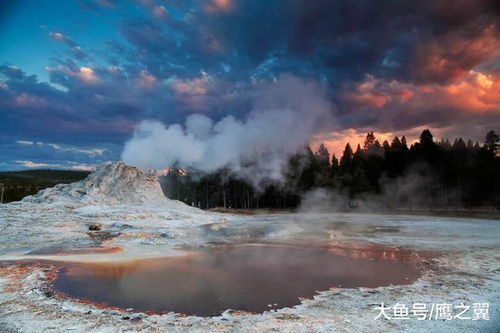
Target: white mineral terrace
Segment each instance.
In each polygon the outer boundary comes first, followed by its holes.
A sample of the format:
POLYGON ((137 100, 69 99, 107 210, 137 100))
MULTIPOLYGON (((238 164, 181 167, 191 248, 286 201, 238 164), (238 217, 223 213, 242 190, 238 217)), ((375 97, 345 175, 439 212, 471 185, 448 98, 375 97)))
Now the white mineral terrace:
POLYGON ((293 332, 497 332, 500 325, 499 305, 500 291, 500 221, 485 219, 381 214, 262 214, 243 216, 207 212, 164 198, 157 180, 121 163, 111 163, 103 166, 85 180, 67 185, 59 185, 21 201, 0 206, 0 332, 54 332, 65 331, 88 332, 207 332, 270 332, 274 331, 293 332), (365 248, 381 246, 393 249, 387 256, 400 251, 411 251, 420 255, 422 262, 430 265, 419 278, 411 284, 373 288, 332 288, 289 308, 274 309, 256 314, 228 310, 216 317, 183 316, 173 313, 159 315, 101 307, 47 292, 47 284, 55 273, 49 266, 14 261, 26 259, 80 262, 112 262, 185 254, 180 248, 210 247, 214 244, 247 242, 256 240, 283 243, 299 240, 306 243, 325 244, 342 251, 362 255, 365 248), (404 320, 375 318, 379 313, 376 309, 382 302, 387 305, 423 303, 427 304, 446 303, 472 305, 476 303, 489 303, 489 319, 418 320, 414 318, 404 320), (432 254, 426 259, 424 253, 432 254))

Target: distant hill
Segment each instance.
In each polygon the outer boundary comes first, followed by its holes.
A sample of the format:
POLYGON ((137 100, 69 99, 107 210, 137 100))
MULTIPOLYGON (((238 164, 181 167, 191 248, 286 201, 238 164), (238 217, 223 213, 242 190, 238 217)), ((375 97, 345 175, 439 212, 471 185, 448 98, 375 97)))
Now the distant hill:
POLYGON ((0 197, 3 189, 3 203, 21 200, 24 196, 35 194, 40 190, 45 188, 54 186, 60 183, 69 183, 81 180, 87 177, 90 172, 86 171, 60 170, 25 170, 23 171, 8 171, 0 172, 0 197))

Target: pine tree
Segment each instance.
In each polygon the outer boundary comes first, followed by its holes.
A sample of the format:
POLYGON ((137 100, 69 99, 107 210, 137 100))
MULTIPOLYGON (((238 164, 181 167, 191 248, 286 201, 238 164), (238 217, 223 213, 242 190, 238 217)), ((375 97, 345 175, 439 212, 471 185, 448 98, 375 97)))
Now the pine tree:
POLYGON ((492 130, 487 133, 485 141, 485 145, 487 149, 495 155, 497 154, 500 149, 500 140, 499 136, 495 133, 496 132, 492 130))
POLYGON ((408 150, 408 148, 407 141, 405 136, 402 136, 401 141, 402 146, 404 150, 408 150))
POLYGON ((331 183, 330 156, 329 151, 322 142, 315 154, 316 161, 317 167, 317 172, 315 184, 321 187, 329 186, 331 183))
POLYGON ((321 143, 317 151, 316 150, 315 156, 321 168, 328 168, 330 164, 330 155, 328 150, 323 143, 321 143))
POLYGON ((369 132, 366 136, 364 143, 363 150, 366 152, 370 150, 375 143, 375 137, 373 132, 369 132))
POLYGON ((339 163, 338 159, 337 159, 335 154, 332 154, 331 165, 332 174, 334 175, 338 172, 339 168, 339 163))
POLYGON ((349 172, 351 168, 351 165, 353 156, 353 152, 351 147, 349 143, 347 143, 344 150, 343 154, 340 160, 340 170, 343 172, 349 172))

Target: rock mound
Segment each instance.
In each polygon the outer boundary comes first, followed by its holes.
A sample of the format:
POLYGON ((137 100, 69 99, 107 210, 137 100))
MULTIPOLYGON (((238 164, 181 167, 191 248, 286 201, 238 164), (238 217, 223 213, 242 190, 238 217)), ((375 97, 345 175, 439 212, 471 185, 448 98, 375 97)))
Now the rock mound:
POLYGON ((107 162, 98 166, 94 172, 90 174, 87 178, 81 181, 69 184, 59 184, 51 188, 45 189, 34 195, 24 198, 23 201, 42 203, 61 202, 80 202, 92 204, 121 205, 119 204, 154 204, 165 202, 166 198, 163 193, 157 177, 148 175, 136 168, 128 165, 122 162, 107 162))

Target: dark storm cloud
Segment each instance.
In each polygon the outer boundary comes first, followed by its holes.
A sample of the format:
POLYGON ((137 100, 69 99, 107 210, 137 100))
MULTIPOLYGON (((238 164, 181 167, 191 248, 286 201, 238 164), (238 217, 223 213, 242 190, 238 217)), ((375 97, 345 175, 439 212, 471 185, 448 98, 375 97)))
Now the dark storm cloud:
POLYGON ((173 6, 180 13, 166 24, 152 21, 127 22, 123 27, 123 33, 134 47, 133 57, 147 67, 150 72, 160 75, 175 73, 192 76, 202 70, 220 74, 222 67, 231 68, 231 72, 223 74, 226 81, 243 81, 258 74, 262 78, 270 78, 284 72, 289 72, 318 79, 326 78, 334 88, 345 81, 361 81, 366 74, 418 83, 438 82, 444 83, 463 75, 476 66, 497 61, 498 39, 498 12, 493 1, 462 1, 450 8, 449 1, 427 1, 415 3, 404 1, 358 1, 352 2, 322 0, 316 1, 233 1, 231 6, 226 10, 207 9, 206 2, 196 2, 197 6, 186 9, 181 5, 173 6))
POLYGON ((113 140, 114 135, 123 136, 127 134, 118 124, 123 125, 127 123, 130 115, 125 116, 118 110, 126 105, 132 105, 126 98, 121 98, 115 93, 110 93, 111 85, 107 89, 101 90, 91 82, 86 82, 89 73, 81 70, 77 72, 65 67, 51 70, 52 81, 61 84, 67 90, 60 90, 47 83, 39 82, 35 76, 28 76, 18 68, 7 65, 1 65, 0 72, 4 78, 0 92, 0 106, 3 120, 0 127, 5 135, 15 133, 32 137, 53 137, 64 138, 76 141, 113 140), (102 132, 99 138, 88 137, 90 133, 99 133, 102 132), (109 98, 99 98, 100 92, 107 94, 109 98), (106 109, 105 113, 95 112, 98 108, 106 109), (102 104, 107 104, 108 108, 104 108, 102 104), (16 123, 21 126, 10 126, 16 123))

